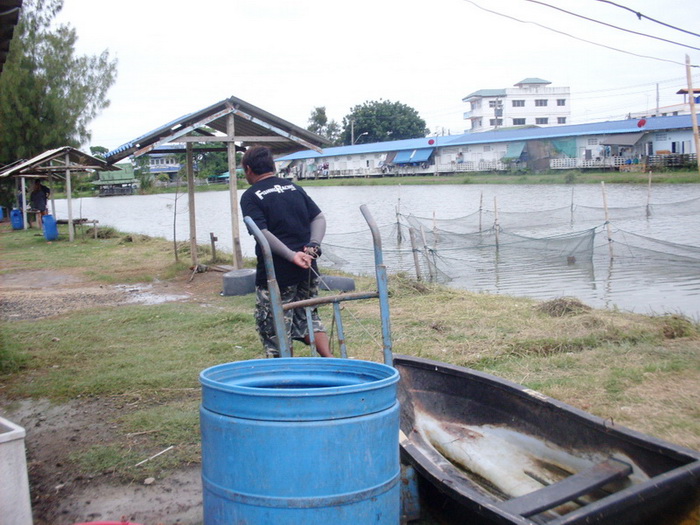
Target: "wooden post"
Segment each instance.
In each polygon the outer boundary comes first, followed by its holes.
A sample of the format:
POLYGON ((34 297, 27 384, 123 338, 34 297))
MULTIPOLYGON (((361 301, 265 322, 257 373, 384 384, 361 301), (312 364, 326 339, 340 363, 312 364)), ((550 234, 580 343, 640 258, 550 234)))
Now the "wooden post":
POLYGON ((500 228, 498 216, 497 197, 494 196, 494 213, 495 217, 494 222, 495 238, 496 248, 497 252, 499 248, 499 228, 500 228))
POLYGON ((429 278, 430 282, 434 282, 434 278, 432 262, 430 256, 427 245, 427 241, 425 235, 423 227, 421 225, 421 236, 422 238, 424 255, 426 259, 429 273, 429 278))
POLYGON ((189 218, 190 247, 193 267, 194 265, 195 271, 199 265, 198 260, 196 236, 195 194, 194 187, 193 147, 191 142, 186 143, 186 155, 187 177, 188 196, 189 218))
POLYGON ((416 273, 417 280, 420 281, 422 280, 422 276, 420 266, 420 262, 418 254, 418 250, 417 246, 415 229, 411 227, 409 230, 410 239, 414 262, 416 273))
POLYGON ((646 211, 646 216, 648 219, 651 215, 650 200, 651 202, 651 194, 652 176, 651 171, 649 171, 648 178, 648 193, 646 211))
POLYGON ((690 65, 690 59, 688 55, 686 55, 686 71, 691 117, 693 132, 698 173, 700 174, 700 135, 698 125, 695 102, 690 65))
POLYGON ((214 234, 213 232, 210 232, 210 237, 212 253, 212 262, 216 262, 216 244, 215 244, 218 239, 214 234))
POLYGON ((483 192, 481 192, 480 196, 479 215, 479 233, 483 232, 482 231, 482 220, 483 200, 483 192))
POLYGON ((26 180, 23 175, 20 179, 21 194, 20 201, 18 204, 22 212, 23 218, 23 229, 28 229, 27 201, 26 186, 26 180))
POLYGON ((608 207, 606 190, 605 189, 605 185, 604 181, 601 181, 602 190, 603 194, 604 210, 605 214, 605 221, 606 225, 610 258, 612 260, 614 255, 613 250, 612 240, 611 233, 611 228, 609 220, 608 207))
POLYGON ((572 186, 571 194, 570 215, 570 226, 573 226, 574 222, 575 222, 574 217, 574 206, 575 208, 574 201, 574 186, 572 186))
POLYGON ((56 220, 55 198, 55 194, 53 180, 54 178, 52 174, 49 175, 49 181, 50 197, 51 205, 52 215, 56 220))
POLYGON ((68 223, 69 241, 73 243, 75 234, 74 231, 72 204, 71 174, 69 166, 70 164, 70 157, 68 152, 66 152, 65 160, 66 166, 65 179, 66 177, 66 197, 67 201, 68 223))
POLYGON ((235 135, 235 124, 233 112, 227 115, 227 134, 229 138, 229 142, 227 142, 227 151, 229 175, 230 206, 231 210, 232 236, 233 258, 233 265, 235 270, 242 269, 242 252, 240 242, 239 219, 238 215, 239 209, 237 191, 236 162, 236 151, 234 139, 235 135))

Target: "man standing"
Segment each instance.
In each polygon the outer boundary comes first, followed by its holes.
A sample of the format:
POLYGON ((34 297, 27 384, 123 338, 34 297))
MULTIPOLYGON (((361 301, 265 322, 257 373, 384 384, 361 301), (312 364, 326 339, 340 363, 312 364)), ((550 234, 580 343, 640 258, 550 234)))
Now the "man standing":
POLYGON ((50 193, 50 189, 46 186, 42 184, 40 179, 35 179, 34 185, 30 194, 30 202, 32 209, 37 211, 37 219, 38 227, 42 228, 42 217, 47 214, 47 204, 50 193))
MULTIPOLYGON (((318 292, 318 271, 315 259, 321 254, 320 245, 324 235, 326 226, 325 218, 316 204, 302 188, 285 179, 276 177, 273 155, 268 147, 255 146, 248 149, 241 160, 247 182, 252 185, 241 196, 241 209, 244 216, 250 216, 270 244, 275 272, 283 304, 315 297, 318 292)), ((280 356, 275 331, 263 255, 260 246, 256 244, 257 267, 256 272, 256 326, 268 358, 280 356)), ((285 312, 286 335, 291 349, 292 340, 298 340, 311 344, 304 309, 296 309, 285 312)), ((315 342, 319 354, 325 357, 332 357, 326 332, 315 308, 312 317, 315 342)))

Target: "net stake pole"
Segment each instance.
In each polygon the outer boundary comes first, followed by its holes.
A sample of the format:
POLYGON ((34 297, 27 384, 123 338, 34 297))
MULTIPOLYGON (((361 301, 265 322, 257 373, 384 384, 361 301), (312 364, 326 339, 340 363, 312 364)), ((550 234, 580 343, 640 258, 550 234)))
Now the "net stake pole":
POLYGON ((647 201, 646 212, 646 216, 648 219, 651 215, 651 210, 650 206, 651 198, 651 194, 652 178, 651 171, 649 171, 648 178, 648 192, 647 201))
POLYGON ((420 267, 420 263, 418 253, 416 238, 416 233, 413 227, 409 228, 409 233, 414 262, 415 266, 416 276, 418 281, 422 281, 422 277, 420 267))
POLYGON ((494 214, 495 218, 494 221, 495 237, 496 251, 498 251, 499 247, 499 230, 500 226, 499 225, 498 210, 497 201, 497 197, 494 196, 494 214))
POLYGON ((604 181, 601 181, 602 192, 603 194, 603 199, 605 216, 605 220, 607 232, 607 237, 610 255, 610 259, 613 259, 613 249, 611 233, 611 228, 609 220, 608 206, 607 199, 607 195, 604 181))
POLYGON ((479 233, 482 233, 482 221, 483 201, 483 190, 480 195, 479 215, 479 233))

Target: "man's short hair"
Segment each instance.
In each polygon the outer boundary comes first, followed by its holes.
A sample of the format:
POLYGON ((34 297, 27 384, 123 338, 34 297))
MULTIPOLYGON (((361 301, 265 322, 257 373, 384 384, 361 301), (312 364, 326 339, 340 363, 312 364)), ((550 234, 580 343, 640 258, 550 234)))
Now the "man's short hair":
POLYGON ((244 169, 248 166, 256 176, 271 172, 275 172, 275 165, 273 156, 271 151, 268 147, 262 146, 252 146, 243 155, 241 163, 244 169))

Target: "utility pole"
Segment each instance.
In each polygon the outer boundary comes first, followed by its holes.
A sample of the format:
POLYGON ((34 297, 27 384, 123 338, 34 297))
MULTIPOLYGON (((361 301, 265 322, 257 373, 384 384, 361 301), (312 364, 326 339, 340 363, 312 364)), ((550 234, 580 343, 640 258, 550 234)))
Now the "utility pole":
POLYGON ((700 135, 698 129, 698 125, 695 102, 695 94, 692 83, 692 78, 689 55, 686 54, 686 70, 691 117, 695 146, 696 160, 699 176, 700 174, 700 135))

